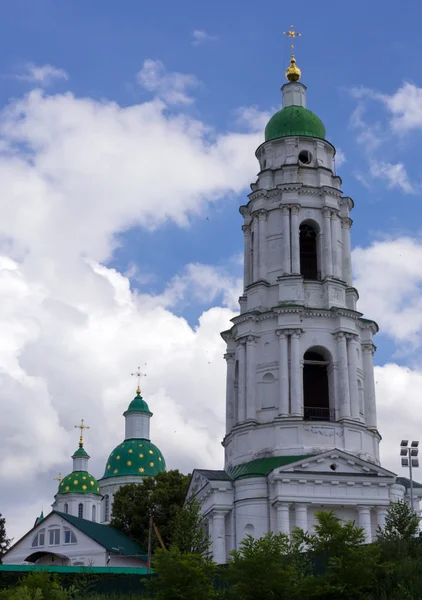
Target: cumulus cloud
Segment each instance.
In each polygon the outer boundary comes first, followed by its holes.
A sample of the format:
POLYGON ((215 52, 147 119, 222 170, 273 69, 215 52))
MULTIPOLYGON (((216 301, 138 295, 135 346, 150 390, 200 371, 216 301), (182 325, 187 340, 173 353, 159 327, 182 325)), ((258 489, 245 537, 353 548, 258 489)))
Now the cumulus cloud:
POLYGON ((69 79, 68 73, 64 70, 60 68, 57 68, 49 64, 39 66, 29 63, 25 67, 25 73, 16 76, 19 80, 46 86, 50 85, 53 81, 58 79, 67 80, 69 79))
POLYGON ((175 72, 168 72, 162 62, 158 60, 148 59, 144 61, 142 68, 137 75, 137 81, 140 86, 151 92, 169 104, 191 104, 196 100, 188 93, 200 85, 199 81, 194 75, 175 72))
POLYGON ((135 226, 152 229, 169 222, 184 227, 209 204, 215 204, 246 189, 256 168, 254 153, 263 133, 218 133, 204 123, 183 115, 169 114, 161 99, 123 108, 112 102, 76 98, 72 93, 51 95, 35 90, 8 105, 0 114, 0 207, 3 215, 0 221, 0 374, 2 418, 0 422, 0 475, 2 483, 2 510, 11 525, 10 535, 17 536, 30 526, 42 503, 47 510, 56 489, 53 477, 72 468, 69 457, 78 441, 73 426, 83 416, 91 427, 86 440, 93 475, 101 476, 107 454, 123 437, 123 412, 132 396, 134 385, 129 376, 138 363, 147 363, 144 393, 153 411, 152 438, 162 449, 170 465, 186 472, 199 465, 217 468, 223 465, 221 443, 224 427, 224 344, 218 333, 229 326, 240 287, 238 262, 232 261, 224 268, 192 262, 172 278, 159 296, 147 293, 142 265, 131 265, 126 276, 107 266, 122 232, 135 226), (174 312, 179 303, 194 301, 203 311, 194 328, 174 312), (131 288, 129 277, 139 277, 137 291, 131 288), (27 493, 17 492, 24 485, 27 493))
POLYGON ((217 40, 218 40, 218 36, 214 35, 212 35, 203 30, 199 30, 197 29, 192 32, 192 45, 194 46, 198 46, 205 43, 209 42, 213 42, 217 40))

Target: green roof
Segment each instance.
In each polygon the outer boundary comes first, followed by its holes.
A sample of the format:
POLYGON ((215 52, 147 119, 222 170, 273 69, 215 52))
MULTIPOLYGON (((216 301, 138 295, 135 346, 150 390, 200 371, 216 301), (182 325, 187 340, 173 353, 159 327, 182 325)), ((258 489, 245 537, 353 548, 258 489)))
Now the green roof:
MULTIPOLYGON (((403 485, 406 489, 410 488, 410 479, 409 479, 405 477, 397 477, 396 482, 397 483, 403 485)), ((415 481, 413 481, 413 487, 416 488, 422 488, 422 484, 415 481)))
POLYGON ((63 478, 59 485, 58 494, 65 494, 76 493, 83 494, 100 494, 100 491, 98 481, 86 471, 75 471, 63 478))
POLYGON ((77 457, 84 457, 89 458, 89 456, 88 454, 83 447, 84 446, 79 446, 79 447, 75 452, 72 457, 72 458, 77 457))
POLYGON ((142 412, 150 414, 152 414, 149 409, 148 405, 143 399, 139 392, 138 392, 134 399, 131 402, 126 412, 142 412))
POLYGON ((326 134, 325 128, 321 120, 311 111, 301 106, 288 106, 273 115, 265 128, 265 141, 267 141, 288 136, 306 136, 324 139, 326 134))
POLYGON ((276 468, 292 463, 306 459, 310 456, 308 455, 300 455, 298 456, 291 456, 269 457, 257 459, 250 462, 235 466, 227 469, 227 473, 232 480, 246 478, 266 476, 267 475, 276 468))
POLYGON ((157 475, 157 473, 166 469, 165 460, 160 450, 151 442, 145 439, 129 439, 118 445, 111 453, 107 462, 103 478, 107 478, 123 476, 127 475, 144 477, 157 475))
POLYGON ((135 555, 145 559, 146 553, 142 548, 123 533, 109 526, 76 517, 71 515, 56 511, 57 514, 102 546, 109 552, 113 551, 125 555, 133 556, 135 555))

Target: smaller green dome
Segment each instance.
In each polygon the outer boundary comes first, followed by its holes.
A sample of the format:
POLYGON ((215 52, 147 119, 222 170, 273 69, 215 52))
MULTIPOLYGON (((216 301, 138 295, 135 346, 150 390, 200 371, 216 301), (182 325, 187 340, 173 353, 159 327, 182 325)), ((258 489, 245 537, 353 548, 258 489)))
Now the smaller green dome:
POLYGON ((143 399, 139 392, 138 392, 134 399, 131 402, 126 412, 142 412, 150 414, 152 414, 149 409, 148 405, 143 399))
POLYGON ((79 447, 75 452, 72 457, 73 458, 78 457, 82 457, 89 458, 89 456, 88 454, 83 447, 84 446, 79 446, 79 447))
POLYGON ((59 485, 58 494, 65 494, 76 493, 83 494, 95 494, 100 495, 100 491, 98 481, 86 471, 75 471, 63 478, 59 485))
POLYGON ((157 475, 157 473, 166 469, 165 460, 160 450, 151 442, 145 439, 129 439, 118 445, 111 453, 107 462, 104 474, 102 479, 129 475, 132 476, 136 475, 140 477, 153 476, 157 475))
POLYGON ((324 139, 326 134, 325 128, 321 120, 311 111, 301 106, 288 106, 279 111, 272 116, 265 129, 265 141, 267 141, 288 136, 306 136, 324 139))

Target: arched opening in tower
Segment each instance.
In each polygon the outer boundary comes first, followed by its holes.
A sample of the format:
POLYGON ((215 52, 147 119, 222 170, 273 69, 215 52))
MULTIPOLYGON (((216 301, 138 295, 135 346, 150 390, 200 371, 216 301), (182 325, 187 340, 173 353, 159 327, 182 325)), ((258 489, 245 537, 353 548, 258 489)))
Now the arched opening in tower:
POLYGON ((306 279, 315 280, 319 279, 318 269, 317 246, 317 233, 314 227, 308 223, 302 223, 299 229, 300 251, 300 273, 306 279))
POLYGON ((322 353, 316 350, 308 350, 304 356, 303 381, 304 409, 304 419, 309 420, 330 421, 334 420, 334 411, 330 409, 328 371, 329 360, 328 362, 322 353))

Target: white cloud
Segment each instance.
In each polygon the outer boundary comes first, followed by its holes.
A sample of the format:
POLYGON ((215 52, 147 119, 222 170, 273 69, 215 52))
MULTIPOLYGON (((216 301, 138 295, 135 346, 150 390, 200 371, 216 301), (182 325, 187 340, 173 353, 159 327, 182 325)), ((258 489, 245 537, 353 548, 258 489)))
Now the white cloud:
POLYGON ((394 164, 376 160, 370 160, 370 172, 373 177, 380 178, 386 180, 389 188, 393 189, 397 188, 406 193, 413 193, 415 190, 409 179, 406 169, 403 163, 398 163, 394 164))
POLYGON ((248 130, 258 132, 263 132, 270 118, 278 110, 268 111, 262 111, 256 106, 243 106, 236 109, 235 113, 236 121, 239 126, 246 127, 248 130))
POLYGON ((367 248, 356 247, 353 252, 353 263, 355 279, 354 284, 359 291, 360 299, 358 309, 366 315, 378 321, 382 332, 390 336, 399 346, 403 350, 411 351, 422 345, 422 240, 414 239, 407 237, 375 241, 367 248))
POLYGON ((214 35, 212 35, 203 30, 194 30, 192 33, 192 45, 197 46, 209 42, 213 42, 217 40, 218 40, 218 36, 214 35))
POLYGON ((46 86, 50 85, 56 79, 68 80, 69 77, 66 71, 48 64, 40 66, 29 63, 25 66, 26 73, 17 75, 17 79, 46 86))
POLYGON ((337 167, 341 167, 346 161, 346 157, 344 151, 339 148, 336 149, 335 162, 337 167))
POLYGON ((167 72, 163 63, 158 60, 148 59, 144 61, 142 68, 137 75, 137 81, 142 87, 151 92, 169 104, 190 104, 194 102, 194 98, 188 94, 190 91, 198 87, 200 84, 199 80, 192 74, 184 74, 176 72, 167 72))

